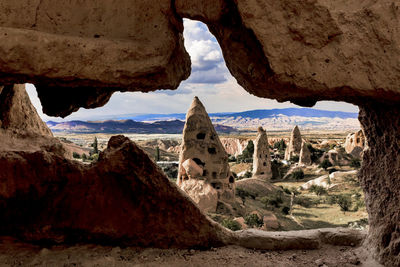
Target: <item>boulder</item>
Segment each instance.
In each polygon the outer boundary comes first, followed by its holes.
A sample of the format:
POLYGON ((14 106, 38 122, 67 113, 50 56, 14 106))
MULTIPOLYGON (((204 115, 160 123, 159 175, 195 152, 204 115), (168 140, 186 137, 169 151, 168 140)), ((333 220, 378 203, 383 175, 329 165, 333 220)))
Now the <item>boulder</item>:
POLYGON ((264 223, 262 229, 268 231, 275 230, 279 229, 280 225, 278 220, 276 216, 271 212, 265 213, 264 211, 263 222, 264 223))
POLYGON ((245 229, 249 228, 248 227, 246 223, 245 222, 244 218, 242 217, 236 217, 238 218, 234 218, 234 221, 238 222, 241 227, 242 230, 245 229))
POLYGON ((197 165, 197 163, 191 159, 188 159, 182 163, 182 167, 184 168, 185 172, 189 179, 193 179, 201 177, 203 174, 203 169, 201 166, 197 165))
POLYGON ((194 179, 189 179, 187 182, 183 183, 181 189, 189 195, 194 202, 198 205, 199 209, 203 212, 216 212, 217 208, 218 198, 218 194, 217 190, 213 188, 210 184, 202 180, 198 181, 194 179))

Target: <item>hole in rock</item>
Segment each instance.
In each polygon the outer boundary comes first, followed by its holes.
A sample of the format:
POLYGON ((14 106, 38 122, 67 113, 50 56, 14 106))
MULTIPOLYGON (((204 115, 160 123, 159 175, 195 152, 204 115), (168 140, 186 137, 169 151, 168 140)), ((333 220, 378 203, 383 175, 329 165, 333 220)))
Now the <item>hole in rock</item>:
POLYGON ((208 148, 208 153, 211 154, 216 154, 216 148, 214 147, 210 147, 212 148, 208 148))
POLYGON ((197 137, 197 139, 201 140, 205 139, 206 134, 204 133, 198 133, 196 137, 197 137))

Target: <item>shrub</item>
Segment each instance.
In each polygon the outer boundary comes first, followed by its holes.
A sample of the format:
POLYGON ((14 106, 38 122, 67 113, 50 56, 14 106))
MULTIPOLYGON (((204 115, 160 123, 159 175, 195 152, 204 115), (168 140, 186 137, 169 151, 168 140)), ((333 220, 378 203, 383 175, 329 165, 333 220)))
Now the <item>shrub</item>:
POLYGON ((293 155, 290 159, 291 162, 298 162, 299 160, 299 156, 297 155, 293 155))
POLYGON ((273 180, 278 179, 282 179, 283 177, 286 173, 289 167, 284 165, 284 164, 277 160, 273 160, 271 163, 272 177, 273 180))
POLYGON ((236 158, 234 155, 229 155, 228 160, 228 162, 236 162, 237 159, 236 158))
POLYGON ((313 192, 317 195, 319 196, 328 194, 327 190, 324 187, 316 185, 312 185, 309 189, 309 192, 313 192))
POLYGON ((72 156, 74 157, 72 158, 78 159, 82 158, 81 157, 79 153, 75 152, 73 152, 72 156))
POLYGON ((343 212, 349 211, 352 204, 352 201, 350 196, 348 195, 344 195, 338 195, 336 201, 337 203, 340 207, 343 212))
POLYGON ((310 198, 306 197, 300 196, 294 199, 294 203, 303 207, 308 208, 319 203, 313 202, 310 198))
POLYGON ((297 170, 292 173, 292 178, 296 180, 300 180, 304 178, 304 174, 303 170, 297 170))
POLYGON ((247 170, 243 177, 246 178, 251 178, 252 176, 252 172, 248 171, 247 170))
POLYGON ((237 161, 238 163, 243 162, 252 162, 253 158, 254 150, 254 145, 253 141, 250 140, 248 143, 248 144, 244 150, 243 150, 242 154, 237 156, 237 161))
POLYGON ((241 198, 243 205, 245 204, 246 197, 250 197, 250 198, 254 199, 258 196, 241 188, 236 188, 236 195, 241 198))
POLYGON ((327 168, 332 166, 332 165, 329 160, 326 159, 318 166, 324 169, 325 170, 327 170, 327 168))
POLYGON ((360 160, 358 159, 353 158, 351 161, 350 166, 351 167, 356 168, 360 168, 361 166, 360 160))
POLYGON ((90 160, 95 161, 97 161, 99 157, 99 154, 95 153, 96 154, 92 154, 90 157, 90 160))
POLYGON ((282 138, 281 140, 275 143, 274 144, 273 148, 275 148, 279 150, 280 152, 285 151, 286 148, 286 144, 284 140, 282 138))
POLYGON ((86 154, 84 152, 81 157, 82 157, 82 159, 84 162, 88 159, 86 154))
POLYGON ((229 219, 224 219, 221 223, 221 225, 233 231, 236 231, 241 230, 241 225, 237 222, 233 220, 229 219))
POLYGON ((286 206, 284 206, 281 210, 283 214, 288 215, 290 211, 290 208, 286 206))
POLYGON ((270 194, 272 195, 261 198, 261 202, 265 205, 265 208, 272 207, 278 208, 281 206, 279 205, 283 203, 282 194, 282 192, 280 191, 278 191, 274 194, 270 194))
POLYGON ((256 214, 249 214, 251 215, 247 215, 244 219, 245 219, 245 223, 250 227, 259 227, 263 226, 263 219, 258 217, 258 215, 256 214))
POLYGON ((329 175, 330 174, 339 170, 336 170, 338 169, 332 168, 328 170, 329 175))

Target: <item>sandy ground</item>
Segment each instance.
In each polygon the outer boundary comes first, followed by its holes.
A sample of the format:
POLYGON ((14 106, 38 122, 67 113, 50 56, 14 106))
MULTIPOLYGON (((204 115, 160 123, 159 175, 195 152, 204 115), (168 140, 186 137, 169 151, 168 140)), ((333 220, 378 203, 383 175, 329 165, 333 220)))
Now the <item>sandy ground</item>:
POLYGON ((374 264, 361 264, 357 254, 357 248, 337 246, 324 246, 318 250, 265 251, 247 249, 235 246, 229 246, 202 251, 198 250, 158 249, 126 248, 101 246, 95 245, 55 246, 46 248, 18 242, 10 238, 3 238, 0 242, 0 266, 105 266, 109 267, 124 266, 200 266, 204 267, 215 266, 327 266, 378 266, 374 264))

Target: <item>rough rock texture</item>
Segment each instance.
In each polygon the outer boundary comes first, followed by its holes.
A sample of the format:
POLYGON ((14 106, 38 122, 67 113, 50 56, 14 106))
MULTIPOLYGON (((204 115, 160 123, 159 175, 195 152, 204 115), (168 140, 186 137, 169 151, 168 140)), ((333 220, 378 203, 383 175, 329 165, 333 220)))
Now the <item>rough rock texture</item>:
POLYGON ((312 164, 311 155, 311 154, 307 146, 307 143, 303 141, 302 144, 299 156, 299 164, 309 165, 312 164))
POLYGON ((259 127, 257 136, 254 142, 253 166, 253 177, 256 178, 268 180, 272 178, 271 161, 271 155, 270 157, 268 138, 265 130, 261 127, 259 127))
POLYGON ((181 189, 196 203, 201 211, 205 213, 208 212, 214 212, 217 210, 218 200, 219 199, 218 195, 218 191, 214 188, 207 181, 201 180, 190 179, 182 184, 181 189))
POLYGON ((29 241, 70 242, 86 241, 146 246, 166 247, 214 246, 222 243, 221 238, 224 232, 204 216, 189 198, 180 193, 179 189, 169 181, 157 166, 132 142, 127 137, 117 136, 110 139, 107 149, 101 153, 97 163, 88 166, 67 160, 49 151, 25 152, 0 152, 0 221, 0 233, 19 237, 29 241))
POLYGON ((400 150, 400 110, 399 106, 381 105, 377 103, 367 103, 360 107, 359 119, 365 134, 368 146, 364 151, 362 167, 359 174, 359 179, 364 190, 367 210, 369 214, 369 231, 367 244, 376 255, 381 262, 388 266, 400 266, 400 211, 399 207, 400 199, 400 160, 399 156, 400 150))
POLYGON ((227 153, 236 157, 241 154, 242 154, 244 149, 247 147, 248 143, 249 140, 245 139, 235 138, 228 138, 224 137, 226 138, 220 138, 220 140, 225 149, 225 150, 227 153))
POLYGON ((23 136, 35 134, 35 135, 48 136, 53 136, 50 130, 47 126, 41 119, 32 105, 25 89, 25 85, 7 85, 0 88, 0 128, 9 132, 10 133, 23 136))
POLYGON ((364 149, 365 143, 365 139, 364 134, 362 130, 360 130, 354 133, 350 133, 346 138, 346 140, 344 146, 345 147, 345 151, 350 154, 354 157, 359 159, 362 155, 362 150, 364 149))
POLYGON ((17 1, 1 1, 0 6, 0 44, 0 83, 30 82, 35 83, 45 114, 65 116, 81 107, 92 108, 105 104, 114 91, 147 91, 165 88, 177 88, 181 81, 190 75, 190 59, 184 48, 182 34, 183 28, 182 19, 176 16, 171 1, 140 0, 104 1, 100 0, 90 1, 64 1, 60 2, 47 0, 33 1, 15 0, 17 1))
POLYGON ((341 100, 361 104, 366 97, 394 103, 400 100, 400 90, 398 84, 400 76, 399 68, 400 48, 400 29, 399 24, 400 8, 399 3, 389 0, 355 2, 350 0, 338 1, 315 0, 311 1, 289 0, 278 1, 270 0, 257 0, 201 1, 201 3, 191 4, 186 0, 177 0, 175 5, 178 13, 182 16, 200 20, 206 23, 221 45, 228 68, 242 86, 248 91, 258 96, 273 98, 283 101, 289 100, 303 105, 311 106, 318 100, 341 100), (211 3, 215 3, 214 9, 211 3))
POLYGON ((293 156, 299 156, 302 147, 302 143, 303 143, 300 131, 297 125, 292 130, 289 142, 285 151, 285 160, 291 160, 289 159, 293 156))
POLYGON ((185 186, 186 181, 192 180, 199 181, 204 181, 212 186, 218 193, 218 199, 224 201, 234 201, 235 181, 230 171, 228 160, 228 156, 224 149, 205 109, 199 99, 195 97, 187 113, 185 126, 183 132, 182 149, 180 155, 178 177, 177 184, 183 189, 190 187, 185 186), (185 168, 185 165, 191 165, 191 169, 197 171, 187 172, 190 168, 185 168))

